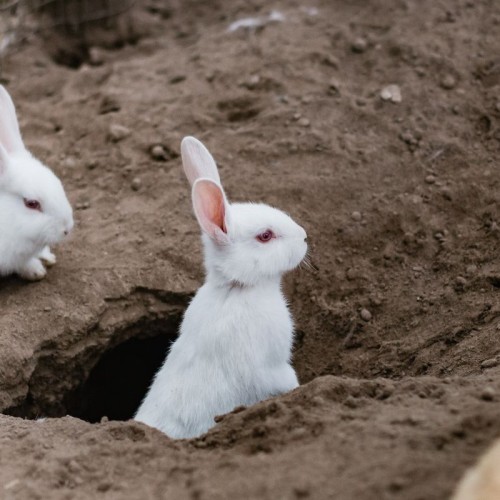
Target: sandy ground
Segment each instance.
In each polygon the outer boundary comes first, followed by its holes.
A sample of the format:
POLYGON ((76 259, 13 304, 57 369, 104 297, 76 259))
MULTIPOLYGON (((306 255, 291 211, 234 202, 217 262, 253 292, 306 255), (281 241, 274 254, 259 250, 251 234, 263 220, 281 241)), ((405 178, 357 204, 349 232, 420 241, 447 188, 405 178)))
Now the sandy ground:
POLYGON ((498 162, 500 146, 500 4, 492 1, 385 1, 251 2, 220 0, 207 5, 192 0, 180 3, 139 1, 129 42, 116 47, 112 38, 86 55, 68 41, 33 39, 3 62, 2 80, 14 96, 26 144, 61 176, 76 210, 77 227, 71 239, 57 250, 59 262, 42 283, 28 284, 14 277, 0 281, 0 411, 0 499, 173 498, 300 498, 440 500, 449 496, 462 474, 500 433, 500 300, 500 177, 498 162), (179 160, 179 139, 188 134, 202 138, 216 157, 228 195, 233 200, 265 201, 287 211, 308 230, 315 270, 302 269, 287 276, 285 287, 297 324, 294 364, 304 385, 293 393, 228 416, 200 440, 174 442, 143 425, 119 421, 130 418, 176 332, 184 308, 203 279, 201 246, 179 160), (251 15, 266 19, 274 8, 285 17, 255 29, 227 32, 231 22, 251 15), (399 85, 401 103, 382 99, 380 93, 389 85, 399 85))

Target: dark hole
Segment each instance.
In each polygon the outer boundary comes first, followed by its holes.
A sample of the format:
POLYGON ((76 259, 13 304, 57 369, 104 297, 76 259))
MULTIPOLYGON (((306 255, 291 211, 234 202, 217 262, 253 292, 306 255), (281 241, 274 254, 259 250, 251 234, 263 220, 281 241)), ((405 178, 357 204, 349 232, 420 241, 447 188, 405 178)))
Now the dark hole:
POLYGON ((171 336, 159 335, 154 337, 145 339, 138 339, 134 338, 123 343, 105 353, 93 369, 84 385, 67 398, 66 405, 68 414, 93 423, 98 422, 105 416, 112 420, 127 420, 133 417, 148 389, 155 374, 163 363, 172 340, 171 336))

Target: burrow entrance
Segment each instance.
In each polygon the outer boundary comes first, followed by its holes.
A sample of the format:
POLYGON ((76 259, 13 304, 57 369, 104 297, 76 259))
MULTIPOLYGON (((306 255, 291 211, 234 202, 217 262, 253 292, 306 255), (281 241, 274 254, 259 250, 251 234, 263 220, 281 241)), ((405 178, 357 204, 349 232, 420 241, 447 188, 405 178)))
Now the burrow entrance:
POLYGON ((90 374, 86 382, 66 399, 67 414, 74 416, 92 423, 98 422, 104 417, 114 420, 127 420, 133 417, 148 389, 155 374, 163 363, 174 335, 165 334, 143 339, 133 338, 104 353, 90 374))
POLYGON ((103 342, 99 345, 95 341, 102 332, 96 331, 87 341, 89 347, 81 352, 75 357, 68 358, 68 350, 61 350, 56 344, 50 353, 38 359, 37 365, 30 381, 30 389, 25 399, 19 404, 3 411, 4 414, 31 419, 46 417, 59 417, 70 415, 92 423, 101 421, 103 417, 113 420, 127 420, 133 417, 146 393, 156 373, 163 363, 171 345, 178 335, 178 331, 185 305, 182 304, 169 311, 169 315, 158 318, 143 317, 126 326, 110 333, 107 345, 103 342))

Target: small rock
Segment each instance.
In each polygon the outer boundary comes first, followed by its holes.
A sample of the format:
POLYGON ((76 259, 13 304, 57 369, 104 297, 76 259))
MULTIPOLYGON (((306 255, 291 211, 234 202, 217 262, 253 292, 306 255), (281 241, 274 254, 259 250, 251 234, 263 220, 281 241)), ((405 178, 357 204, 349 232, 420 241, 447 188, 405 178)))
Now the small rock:
POLYGON ((467 281, 464 277, 460 276, 458 276, 455 280, 455 287, 454 285, 455 290, 460 291, 462 291, 465 287, 467 285, 467 281))
POLYGON ((142 185, 142 182, 140 178, 137 177, 133 179, 131 183, 131 188, 135 191, 139 191, 142 185))
POLYGON ((399 86, 395 84, 391 84, 383 88, 380 93, 381 100, 389 101, 395 103, 402 103, 402 98, 401 91, 399 86))
POLYGON ((468 276, 472 276, 476 274, 478 269, 476 265, 472 264, 466 267, 466 273, 468 276))
POLYGON ((131 131, 127 127, 117 124, 111 124, 109 130, 108 135, 109 139, 113 142, 118 142, 124 139, 130 135, 131 131))
POLYGON ((491 401, 495 398, 496 392, 493 387, 489 386, 486 386, 482 391, 480 395, 481 399, 485 401, 491 401))
POLYGON ((485 369, 494 367, 498 365, 499 364, 499 360, 496 358, 493 358, 485 360, 481 363, 481 368, 485 369))
POLYGON ((74 157, 68 157, 64 159, 63 163, 63 167, 72 169, 76 167, 77 163, 74 157))
POLYGON ((403 140, 406 144, 411 145, 413 146, 418 144, 418 140, 416 139, 411 131, 407 130, 406 130, 402 132, 401 132, 399 136, 401 140, 403 140))
POLYGON ((357 279, 360 277, 360 273, 354 268, 349 268, 346 272, 346 278, 350 281, 357 279))
POLYGON ((310 120, 304 117, 298 120, 298 124, 303 127, 309 127, 310 125, 310 120))
POLYGON ((93 66, 98 66, 102 65, 105 61, 105 59, 103 51, 97 47, 91 47, 89 50, 89 63, 93 66))
POLYGON ((92 159, 87 162, 86 166, 88 170, 94 170, 98 165, 98 164, 97 160, 93 159, 92 159))
POLYGON ((151 155, 154 160, 164 161, 168 159, 168 155, 166 150, 165 149, 162 145, 155 145, 151 148, 150 153, 151 155))
POLYGON ((372 319, 372 315, 370 311, 367 309, 363 308, 360 312, 360 316, 362 320, 367 322, 371 320, 372 319))
POLYGON ((331 78, 329 82, 329 90, 335 93, 339 93, 340 91, 340 84, 339 80, 335 78, 331 78))
POLYGON ((368 45, 367 41, 364 38, 360 37, 356 37, 351 44, 351 50, 356 53, 362 53, 367 49, 368 45))
POLYGON ((351 215, 352 220, 357 221, 361 221, 362 217, 362 214, 358 211, 353 211, 351 215))
POLYGON ((77 202, 75 206, 76 210, 85 210, 89 208, 90 206, 90 202, 88 201, 84 201, 82 202, 77 202))
POLYGON ((450 90, 456 87, 457 82, 456 78, 452 75, 451 74, 447 74, 442 78, 440 83, 443 89, 450 90))
POLYGON ((430 174, 425 177, 425 182, 428 184, 434 184, 436 181, 436 177, 434 175, 430 174))
POLYGON ((445 186, 440 189, 442 196, 447 200, 452 200, 452 192, 450 188, 445 186))
POLYGON ((243 84, 245 87, 251 90, 256 88, 260 83, 261 81, 261 77, 257 74, 250 76, 243 84))

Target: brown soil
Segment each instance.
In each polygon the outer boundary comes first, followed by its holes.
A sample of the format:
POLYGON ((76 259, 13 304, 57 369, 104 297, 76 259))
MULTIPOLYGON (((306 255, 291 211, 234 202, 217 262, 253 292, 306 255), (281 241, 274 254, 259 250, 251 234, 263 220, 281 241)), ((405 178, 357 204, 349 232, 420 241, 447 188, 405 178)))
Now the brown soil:
POLYGON ((0 499, 176 498, 300 498, 440 500, 449 496, 461 475, 500 432, 500 262, 500 179, 498 160, 500 145, 500 4, 491 0, 424 2, 397 0, 295 2, 235 1, 164 3, 139 1, 131 42, 117 49, 111 41, 91 52, 90 65, 81 53, 64 66, 71 43, 31 41, 3 62, 3 78, 15 99, 26 143, 61 176, 76 210, 77 227, 71 240, 57 250, 59 262, 43 282, 30 285, 11 277, 0 282, 0 409, 8 415, 0 415, 0 499), (287 210, 309 233, 315 271, 304 269, 287 276, 286 288, 298 327, 294 362, 304 386, 289 394, 223 418, 205 437, 190 441, 173 441, 145 426, 126 421, 132 414, 175 333, 184 308, 203 279, 199 234, 178 158, 180 138, 188 134, 201 138, 215 154, 230 199, 264 201, 287 210), (287 18, 254 30, 226 31, 232 21, 248 16, 267 16, 273 7, 287 18), (400 85, 402 103, 381 100, 380 91, 389 84, 400 85), (123 138, 113 136, 117 124, 128 129, 123 138), (150 154, 154 145, 163 145, 161 159, 150 154), (318 7, 316 16, 302 7, 318 7))

